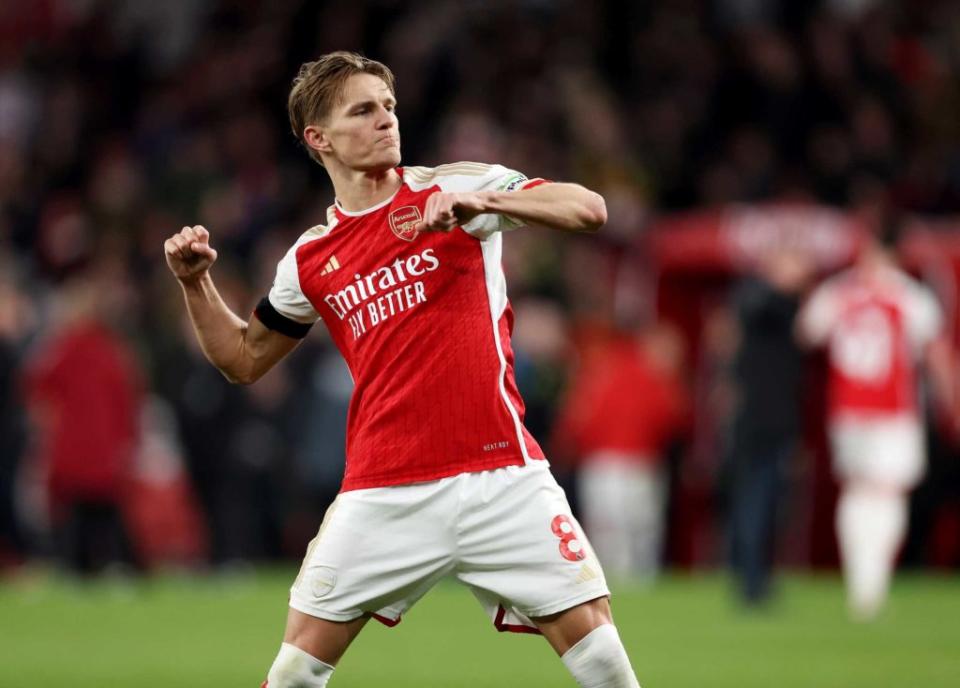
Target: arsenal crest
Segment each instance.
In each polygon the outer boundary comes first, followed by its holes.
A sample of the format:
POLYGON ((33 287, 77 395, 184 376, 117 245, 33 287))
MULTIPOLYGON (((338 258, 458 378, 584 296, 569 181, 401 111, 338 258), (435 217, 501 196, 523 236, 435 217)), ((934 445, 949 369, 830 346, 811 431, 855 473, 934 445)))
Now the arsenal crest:
POLYGON ((417 233, 414 229, 415 225, 422 220, 422 217, 419 208, 415 206, 406 206, 395 209, 390 215, 389 220, 390 228, 397 237, 405 241, 412 242, 417 233))

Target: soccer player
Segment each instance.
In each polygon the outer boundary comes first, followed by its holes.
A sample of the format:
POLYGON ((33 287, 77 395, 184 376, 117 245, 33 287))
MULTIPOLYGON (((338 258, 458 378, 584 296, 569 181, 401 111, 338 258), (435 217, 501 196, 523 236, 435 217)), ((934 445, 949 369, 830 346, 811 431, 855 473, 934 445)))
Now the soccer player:
POLYGON ((836 527, 850 611, 854 619, 869 620, 880 611, 885 601, 895 561, 907 529, 908 493, 921 480, 926 465, 921 402, 918 391, 919 366, 925 363, 938 396, 953 407, 952 379, 949 346, 942 334, 942 312, 933 293, 897 267, 895 252, 899 231, 892 223, 876 235, 870 235, 854 267, 830 279, 813 292, 798 316, 798 335, 805 344, 826 346, 828 357, 828 428, 836 475, 842 484, 836 515, 836 527))
POLYGON ((203 226, 186 227, 164 244, 167 263, 180 282, 196 333, 208 358, 230 381, 251 384, 291 351, 320 318, 351 369, 355 384, 348 417, 347 462, 340 494, 329 508, 292 587, 285 637, 264 685, 274 688, 325 686, 342 654, 371 617, 390 626, 441 578, 451 574, 470 587, 499 630, 541 632, 581 686, 639 686, 612 620, 604 575, 538 445, 523 426, 524 407, 515 385, 510 337, 513 322, 501 264, 502 233, 530 222, 566 231, 596 231, 606 220, 602 197, 578 185, 532 179, 502 166, 463 162, 435 167, 399 167, 401 156, 393 76, 387 66, 352 53, 335 52, 302 66, 289 94, 288 107, 293 132, 331 177, 336 196, 324 223, 306 231, 280 262, 273 286, 247 323, 226 308, 208 272, 217 255, 203 226))

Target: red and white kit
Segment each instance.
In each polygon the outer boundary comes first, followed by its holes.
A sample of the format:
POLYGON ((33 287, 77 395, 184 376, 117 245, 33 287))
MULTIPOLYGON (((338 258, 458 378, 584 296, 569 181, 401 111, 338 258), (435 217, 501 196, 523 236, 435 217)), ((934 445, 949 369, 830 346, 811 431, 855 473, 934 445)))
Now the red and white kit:
POLYGON ((864 478, 911 488, 923 475, 924 462, 920 400, 918 393, 918 365, 926 348, 938 335, 942 326, 941 309, 931 291, 898 269, 884 268, 866 276, 862 270, 851 269, 827 281, 815 291, 801 315, 800 328, 809 341, 827 346, 829 360, 828 415, 835 460, 840 477, 864 478))
POLYGON ((454 571, 493 612, 500 628, 527 622, 525 616, 551 613, 608 593, 600 568, 549 471, 542 450, 523 425, 524 407, 515 383, 510 338, 513 318, 501 265, 502 233, 522 223, 504 215, 483 214, 448 233, 416 233, 413 228, 423 216, 426 200, 434 192, 515 191, 545 183, 498 165, 463 162, 433 168, 399 167, 403 182, 394 197, 366 210, 349 213, 336 204, 328 210, 328 223, 305 232, 280 263, 274 285, 255 313, 268 328, 299 337, 321 317, 349 367, 355 383, 348 416, 346 466, 341 492, 304 561, 303 570, 291 592, 291 606, 313 615, 338 621, 373 612, 387 622, 396 619, 441 576, 454 571))
POLYGON ((393 198, 361 212, 348 212, 335 205, 328 210, 328 224, 307 230, 281 262, 268 302, 283 317, 307 325, 321 317, 354 376, 355 389, 349 410, 344 491, 438 479, 464 472, 544 460, 544 453, 522 425, 524 407, 514 380, 510 334, 513 318, 501 265, 501 232, 520 225, 500 215, 482 215, 450 233, 414 233, 413 226, 422 216, 426 199, 436 191, 522 190, 543 183, 497 165, 458 163, 435 168, 411 167, 400 169, 404 182, 393 198))

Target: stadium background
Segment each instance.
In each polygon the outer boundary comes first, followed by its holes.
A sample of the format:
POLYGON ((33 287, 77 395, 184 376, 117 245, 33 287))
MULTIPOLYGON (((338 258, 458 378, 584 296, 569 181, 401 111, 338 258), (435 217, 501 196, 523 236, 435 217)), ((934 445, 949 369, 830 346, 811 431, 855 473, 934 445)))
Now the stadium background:
MULTIPOLYGON (((287 86, 300 63, 332 49, 354 49, 388 63, 397 75, 404 161, 427 165, 456 160, 497 161, 535 176, 582 182, 607 198, 610 221, 597 237, 564 236, 538 229, 509 236, 504 255, 517 318, 518 377, 534 435, 550 442, 570 378, 595 347, 626 332, 669 324, 683 341, 683 378, 694 404, 687 433, 669 458, 671 480, 666 559, 671 571, 716 571, 724 562, 722 511, 722 411, 712 402, 708 324, 752 258, 785 243, 811 246, 825 270, 847 262, 865 225, 895 209, 911 218, 905 257, 911 270, 935 288, 948 310, 951 336, 957 342, 960 184, 960 7, 947 0, 905 3, 847 0, 804 3, 724 0, 665 2, 298 2, 15 0, 0 7, 0 440, 2 444, 0 561, 10 576, 0 586, 0 617, 37 620, 36 638, 50 631, 28 601, 35 598, 69 615, 87 594, 129 619, 108 588, 62 586, 44 572, 56 547, 39 484, 42 438, 32 431, 22 398, 32 359, 56 329, 66 305, 88 297, 118 337, 139 423, 134 479, 124 504, 139 560, 150 569, 255 576, 263 563, 297 562, 338 485, 349 379, 329 343, 317 332, 275 372, 251 388, 231 387, 202 359, 184 317, 181 297, 161 258, 163 240, 186 223, 208 226, 221 256, 214 275, 230 306, 247 313, 268 287, 279 257, 301 232, 321 219, 333 193, 325 174, 298 148, 285 118, 287 86)), ((915 495, 903 564, 950 576, 944 581, 916 583, 920 608, 900 607, 909 628, 926 628, 927 613, 957 617, 955 572, 960 563, 960 451, 942 419, 930 418, 931 471, 915 495)), ((834 493, 813 384, 808 394, 805 444, 790 479, 779 560, 794 571, 836 570, 832 515, 834 493)), ((865 652, 879 649, 845 625, 839 588, 823 590, 805 578, 778 621, 746 631, 761 655, 763 634, 824 625, 865 652), (812 598, 819 617, 795 601, 812 598)), ((900 663, 925 662, 930 686, 957 669, 932 636, 916 636, 900 663)), ((743 623, 715 602, 724 585, 692 579, 691 599, 701 599, 720 639, 743 623)), ((637 630, 657 608, 657 593, 625 585, 637 630)), ((199 603, 189 583, 163 594, 212 610, 228 593, 213 584, 199 603)), ((275 594, 261 622, 277 633, 283 574, 264 582, 275 594)), ((575 468, 556 446, 558 477, 574 491, 575 468)), ((239 604, 260 589, 245 581, 239 604)), ((76 409, 104 400, 94 390, 76 409)), ((665 600, 684 598, 666 582, 665 600)), ((818 362, 813 359, 807 378, 818 380, 818 362)), ((259 643, 261 664, 274 651, 259 643)), ((953 626, 938 641, 958 638, 953 626)))

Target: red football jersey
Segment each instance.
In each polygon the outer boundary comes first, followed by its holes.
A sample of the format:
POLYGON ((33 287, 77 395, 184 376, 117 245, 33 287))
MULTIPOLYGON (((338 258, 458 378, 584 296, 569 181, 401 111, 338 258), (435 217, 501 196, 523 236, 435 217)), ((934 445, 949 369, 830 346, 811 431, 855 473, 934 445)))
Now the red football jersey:
POLYGON ((633 457, 638 462, 656 464, 660 462, 664 448, 682 431, 686 421, 688 403, 685 390, 678 378, 654 364, 635 341, 627 339, 609 343, 583 367, 574 378, 556 426, 555 440, 562 443, 565 449, 585 458, 604 452, 633 457))
POLYGON ((26 368, 24 386, 27 402, 36 407, 40 424, 37 451, 42 462, 54 506, 77 499, 118 499, 126 487, 139 434, 141 383, 134 356, 120 339, 101 323, 91 320, 76 323, 54 333, 40 345, 26 368))
POLYGON ((828 401, 831 418, 843 415, 874 416, 919 412, 917 393, 917 364, 926 346, 937 337, 942 327, 942 315, 936 299, 929 290, 899 270, 887 269, 866 277, 862 270, 852 269, 828 281, 815 291, 801 314, 800 326, 809 340, 827 345, 829 364, 828 401))
MULTIPOLYGON (((435 168, 417 167, 398 168, 404 182, 393 197, 361 212, 347 212, 337 204, 328 209, 327 224, 306 231, 282 260, 267 301, 280 317, 304 326, 321 318, 350 369, 355 385, 349 409, 343 491, 409 483, 545 459, 541 448, 523 426, 524 406, 515 384, 511 343, 512 315, 501 265, 502 231, 521 226, 519 221, 503 215, 482 215, 448 233, 415 233, 412 228, 422 217, 427 198, 434 192, 513 191, 544 183, 498 165, 456 163, 435 168)), ((275 316, 261 318, 269 328, 275 316)))

